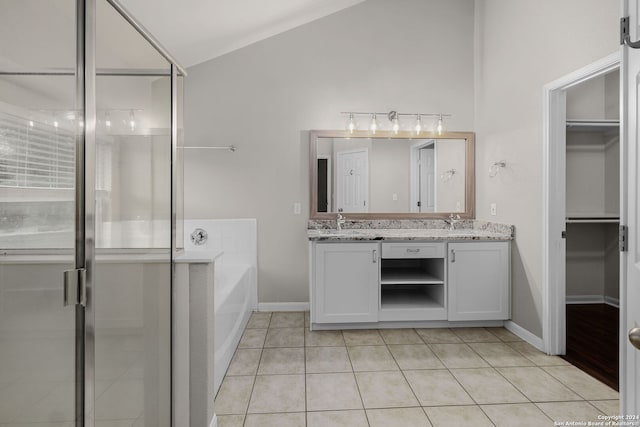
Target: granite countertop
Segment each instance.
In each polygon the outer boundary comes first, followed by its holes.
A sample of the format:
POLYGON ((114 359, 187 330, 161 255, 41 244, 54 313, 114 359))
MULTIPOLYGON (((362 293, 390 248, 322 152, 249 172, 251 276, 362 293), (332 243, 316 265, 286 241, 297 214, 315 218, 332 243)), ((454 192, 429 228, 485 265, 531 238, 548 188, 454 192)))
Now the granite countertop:
POLYGON ((430 221, 422 226, 414 221, 406 224, 399 220, 389 224, 368 224, 361 221, 348 221, 340 232, 334 228, 327 228, 335 225, 335 221, 319 223, 318 221, 310 222, 307 232, 308 239, 312 241, 355 241, 378 240, 409 240, 432 241, 465 241, 469 240, 490 241, 508 241, 513 239, 515 229, 511 225, 492 223, 484 221, 467 220, 458 224, 454 230, 449 230, 447 225, 442 221, 430 221))

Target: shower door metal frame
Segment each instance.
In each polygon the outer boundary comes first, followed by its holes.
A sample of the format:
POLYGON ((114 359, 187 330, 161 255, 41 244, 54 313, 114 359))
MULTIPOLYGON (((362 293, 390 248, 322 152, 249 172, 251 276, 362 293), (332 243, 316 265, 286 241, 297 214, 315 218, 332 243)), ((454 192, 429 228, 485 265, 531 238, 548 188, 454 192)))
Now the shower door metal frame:
MULTIPOLYGON (((176 248, 177 182, 178 104, 178 78, 186 76, 186 71, 150 33, 116 0, 104 0, 110 5, 170 64, 170 70, 138 69, 96 69, 96 40, 97 0, 75 0, 76 32, 76 68, 60 69, 1 69, 0 75, 47 76, 75 76, 76 106, 79 116, 75 137, 76 156, 75 160, 74 217, 74 269, 65 273, 64 291, 66 304, 72 305, 75 312, 75 378, 74 415, 76 427, 95 427, 95 304, 94 300, 95 236, 96 130, 97 115, 96 106, 96 76, 168 76, 171 81, 170 92, 171 108, 170 167, 171 173, 170 190, 170 221, 171 225, 169 255, 170 266, 171 322, 173 324, 174 255, 176 248)), ((177 425, 174 415, 174 399, 172 375, 170 374, 170 424, 177 425)), ((173 328, 170 328, 171 358, 170 368, 173 373, 173 328)), ((26 251, 17 249, 9 252, 22 253, 26 251)))
POLYGON ((76 272, 84 271, 85 282, 80 284, 79 292, 84 296, 76 301, 75 382, 75 422, 77 427, 93 427, 95 420, 95 329, 94 291, 95 239, 95 182, 96 168, 95 159, 96 85, 95 41, 96 37, 96 0, 76 0, 76 107, 81 113, 83 126, 79 126, 76 136, 75 217, 75 227, 74 260, 76 272))
MULTIPOLYGON (((93 427, 95 423, 95 308, 94 299, 95 234, 96 126, 96 75, 171 75, 171 147, 170 168, 171 172, 170 191, 170 214, 171 232, 169 258, 171 266, 170 293, 173 298, 174 281, 173 270, 176 241, 177 143, 177 76, 186 76, 186 71, 148 31, 121 5, 115 0, 106 0, 140 35, 170 63, 170 73, 160 73, 152 71, 96 70, 96 24, 97 0, 76 0, 76 108, 84 119, 84 126, 80 126, 76 135, 75 218, 75 251, 74 262, 76 271, 84 273, 84 283, 80 283, 82 297, 76 302, 75 379, 75 427, 93 427)), ((170 423, 175 426, 173 383, 171 383, 170 423)), ((171 297, 171 323, 173 323, 173 302, 171 297)), ((173 328, 170 335, 171 353, 173 344, 173 328)), ((173 357, 171 357, 171 371, 173 371, 173 357)))

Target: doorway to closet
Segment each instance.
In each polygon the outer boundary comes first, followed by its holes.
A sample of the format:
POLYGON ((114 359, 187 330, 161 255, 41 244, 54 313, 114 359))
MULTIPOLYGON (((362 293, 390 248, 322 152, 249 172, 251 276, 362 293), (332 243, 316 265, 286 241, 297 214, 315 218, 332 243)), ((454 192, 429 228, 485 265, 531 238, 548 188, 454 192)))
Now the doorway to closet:
POLYGON ((546 168, 545 179, 545 296, 543 336, 547 353, 560 355, 574 365, 615 389, 619 389, 619 310, 620 268, 619 238, 620 214, 620 104, 619 55, 612 55, 547 85, 545 89, 546 122, 545 145, 546 168))
POLYGON ((619 313, 620 259, 618 240, 620 220, 620 168, 619 69, 594 77, 568 89, 566 96, 566 161, 565 165, 566 225, 566 353, 563 358, 613 388, 618 389, 619 379, 619 313))

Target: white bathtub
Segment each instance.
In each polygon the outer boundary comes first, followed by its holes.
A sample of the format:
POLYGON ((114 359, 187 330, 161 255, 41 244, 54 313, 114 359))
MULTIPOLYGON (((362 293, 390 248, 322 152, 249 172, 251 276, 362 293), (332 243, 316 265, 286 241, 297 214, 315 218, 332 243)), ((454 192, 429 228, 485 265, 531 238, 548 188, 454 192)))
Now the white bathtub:
POLYGON ((214 364, 215 390, 217 391, 223 379, 253 309, 251 294, 255 273, 252 266, 240 264, 227 264, 221 263, 214 266, 214 308, 215 312, 214 327, 214 347, 215 351, 214 364))
POLYGON ((213 253, 224 253, 215 261, 213 282, 214 290, 214 390, 217 392, 229 366, 231 360, 253 310, 257 309, 257 228, 255 219, 231 219, 227 220, 185 220, 185 251, 205 251, 213 253), (196 228, 204 229, 209 237, 204 245, 195 245, 189 237, 196 228))

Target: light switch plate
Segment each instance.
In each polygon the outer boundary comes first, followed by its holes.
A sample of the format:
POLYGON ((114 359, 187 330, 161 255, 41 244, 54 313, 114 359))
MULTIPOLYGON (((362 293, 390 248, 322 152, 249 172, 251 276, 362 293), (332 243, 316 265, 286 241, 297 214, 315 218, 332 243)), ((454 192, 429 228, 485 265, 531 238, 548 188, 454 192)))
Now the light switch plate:
POLYGON ((299 202, 295 202, 293 205, 293 211, 294 215, 300 215, 301 213, 301 203, 299 202))
POLYGON ((497 204, 495 203, 491 203, 490 206, 490 213, 492 216, 496 216, 497 214, 497 204))

